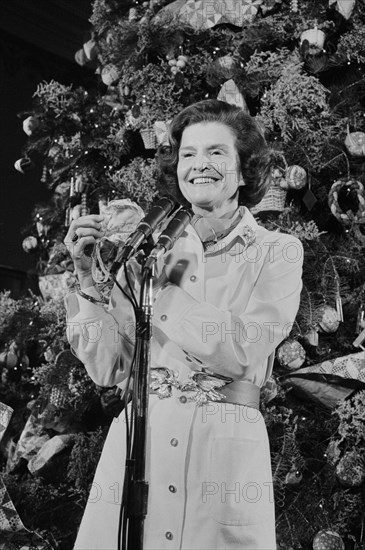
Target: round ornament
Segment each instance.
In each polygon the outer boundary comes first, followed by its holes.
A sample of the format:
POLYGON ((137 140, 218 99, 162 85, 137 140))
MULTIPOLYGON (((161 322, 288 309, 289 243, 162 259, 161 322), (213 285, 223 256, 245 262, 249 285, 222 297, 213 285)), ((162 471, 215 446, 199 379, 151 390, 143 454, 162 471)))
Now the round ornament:
POLYGON ((316 322, 318 326, 323 332, 330 333, 334 333, 338 329, 340 321, 339 320, 337 310, 328 305, 324 305, 319 307, 315 312, 315 316, 316 322))
POLYGON ((10 369, 14 368, 17 365, 18 361, 18 356, 13 352, 9 351, 5 351, 0 354, 0 365, 3 367, 10 369))
POLYGON ((83 66, 87 65, 89 62, 89 60, 83 48, 81 48, 75 52, 74 57, 75 60, 78 65, 83 66))
POLYGON ((36 237, 34 236, 29 236, 25 238, 22 243, 22 247, 25 252, 30 253, 34 252, 37 249, 38 245, 38 241, 36 237))
POLYGON ((358 157, 365 156, 365 133, 360 131, 348 133, 345 141, 345 145, 349 153, 354 156, 358 157))
POLYGON ((304 335, 304 338, 308 344, 315 347, 318 346, 319 340, 318 333, 316 329, 316 328, 311 327, 304 335))
POLYGON ((307 40, 310 46, 314 46, 322 51, 323 49, 326 36, 325 33, 316 27, 315 28, 309 29, 303 32, 300 37, 300 44, 301 44, 306 40, 307 40))
POLYGON ((186 62, 182 59, 178 59, 176 62, 176 66, 180 69, 182 69, 186 67, 186 62))
POLYGON ((289 370, 295 370, 299 369, 304 362, 306 357, 305 350, 298 341, 294 340, 285 340, 279 347, 277 351, 277 358, 281 366, 285 367, 289 370))
POLYGON ((323 529, 316 534, 313 540, 313 550, 345 550, 345 546, 343 541, 339 534, 333 530, 327 529, 323 529))
POLYGON ((305 169, 300 166, 296 165, 292 165, 286 169, 285 180, 287 188, 294 189, 298 190, 304 188, 307 182, 307 175, 305 169))
POLYGON ((35 167, 34 166, 34 165, 30 158, 25 157, 17 160, 14 164, 15 169, 24 174, 28 172, 35 167))
POLYGON ((345 225, 350 225, 353 223, 365 223, 365 197, 363 184, 356 180, 351 179, 347 181, 341 180, 336 181, 332 186, 329 193, 328 202, 331 212, 339 221, 345 225), (356 201, 352 195, 353 193, 356 197, 356 201))
POLYGON ((364 461, 359 455, 358 451, 355 449, 345 453, 345 455, 341 458, 336 467, 336 474, 337 478, 341 484, 347 487, 359 487, 365 480, 365 468, 364 461))
POLYGON ((120 74, 116 66, 112 64, 109 64, 102 68, 101 73, 101 78, 104 84, 108 86, 110 86, 114 84, 119 80, 120 76, 120 74))
POLYGON ((40 126, 40 123, 38 118, 33 116, 28 116, 23 122, 23 131, 29 136, 31 136, 36 129, 40 126))

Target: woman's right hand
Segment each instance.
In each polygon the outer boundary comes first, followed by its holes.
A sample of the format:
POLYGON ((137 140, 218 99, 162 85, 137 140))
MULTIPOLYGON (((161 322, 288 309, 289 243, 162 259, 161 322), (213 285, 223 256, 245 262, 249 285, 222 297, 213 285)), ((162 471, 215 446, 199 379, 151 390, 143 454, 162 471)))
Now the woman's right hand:
POLYGON ((102 237, 104 233, 102 230, 102 223, 104 219, 104 215, 86 215, 73 220, 65 237, 64 242, 74 263, 76 273, 79 279, 81 286, 92 286, 91 268, 92 264, 92 258, 91 256, 93 247, 98 239, 102 237))

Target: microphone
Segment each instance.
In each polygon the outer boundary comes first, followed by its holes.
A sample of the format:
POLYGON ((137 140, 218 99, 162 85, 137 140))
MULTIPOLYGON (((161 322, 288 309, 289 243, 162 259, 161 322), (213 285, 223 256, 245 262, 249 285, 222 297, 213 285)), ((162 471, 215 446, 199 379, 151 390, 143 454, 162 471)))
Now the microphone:
POLYGON ((181 236, 187 226, 190 222, 194 212, 189 207, 183 207, 178 211, 158 238, 156 245, 151 252, 145 264, 144 269, 151 269, 155 262, 163 255, 173 247, 175 243, 181 236))
POLYGON ((164 196, 154 204, 148 214, 141 220, 136 229, 128 238, 124 245, 118 253, 110 271, 113 275, 117 273, 124 261, 129 260, 136 252, 145 239, 152 235, 152 234, 162 220, 164 220, 173 211, 180 206, 173 197, 164 196))

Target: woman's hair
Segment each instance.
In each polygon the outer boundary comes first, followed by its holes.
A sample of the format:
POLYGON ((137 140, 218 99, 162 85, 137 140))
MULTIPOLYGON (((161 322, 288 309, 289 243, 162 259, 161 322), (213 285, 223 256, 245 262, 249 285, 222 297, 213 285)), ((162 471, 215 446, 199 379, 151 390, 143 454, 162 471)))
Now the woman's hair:
POLYGON ((191 105, 180 112, 173 120, 169 129, 169 139, 170 145, 159 147, 158 158, 161 169, 162 183, 169 192, 182 202, 186 202, 179 189, 177 177, 177 169, 179 149, 183 132, 187 127, 197 123, 216 122, 221 123, 230 128, 236 139, 236 147, 240 164, 240 169, 246 185, 239 188, 239 204, 250 208, 258 204, 265 194, 270 181, 271 163, 270 152, 263 135, 257 124, 251 116, 245 113, 239 108, 225 102, 214 99, 207 99, 191 105))

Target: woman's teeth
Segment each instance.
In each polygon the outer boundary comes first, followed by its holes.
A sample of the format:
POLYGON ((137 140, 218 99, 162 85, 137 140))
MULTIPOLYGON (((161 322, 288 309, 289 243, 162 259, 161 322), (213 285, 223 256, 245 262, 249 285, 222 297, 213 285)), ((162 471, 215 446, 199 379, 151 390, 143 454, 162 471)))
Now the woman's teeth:
POLYGON ((214 179, 209 177, 198 177, 200 178, 196 178, 193 180, 192 181, 193 184, 198 184, 213 183, 217 180, 214 179))

